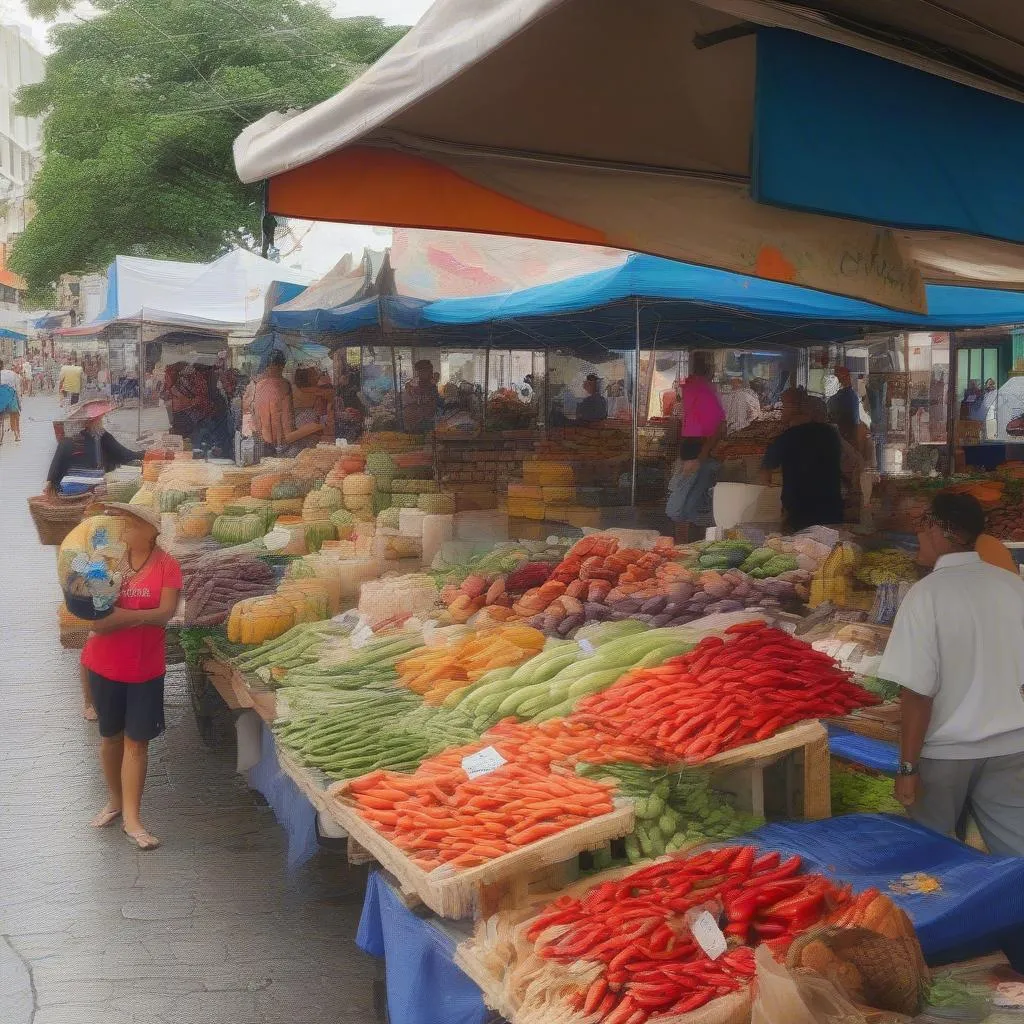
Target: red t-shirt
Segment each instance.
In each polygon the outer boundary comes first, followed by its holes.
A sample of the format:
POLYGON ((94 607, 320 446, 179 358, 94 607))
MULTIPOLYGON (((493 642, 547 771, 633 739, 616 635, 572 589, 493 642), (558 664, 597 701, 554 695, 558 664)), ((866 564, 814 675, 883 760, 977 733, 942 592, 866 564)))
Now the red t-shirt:
MULTIPOLYGON (((165 629, 155 626, 136 626, 107 634, 90 636, 82 653, 82 664, 88 669, 111 680, 126 683, 140 683, 162 676, 165 671, 165 629)), ((123 582, 117 606, 128 610, 151 610, 159 607, 163 589, 182 590, 182 576, 180 567, 175 559, 163 551, 157 550, 141 573, 123 582)))

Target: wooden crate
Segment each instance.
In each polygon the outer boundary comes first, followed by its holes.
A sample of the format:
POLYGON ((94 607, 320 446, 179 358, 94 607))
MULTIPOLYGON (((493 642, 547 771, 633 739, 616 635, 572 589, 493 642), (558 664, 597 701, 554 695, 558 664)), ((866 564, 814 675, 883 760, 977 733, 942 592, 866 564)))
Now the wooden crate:
POLYGON ((831 817, 830 778, 830 760, 827 733, 819 721, 808 721, 788 727, 765 740, 723 752, 697 766, 713 771, 715 788, 734 796, 738 810, 760 817, 777 816, 815 820, 831 817), (777 809, 765 804, 765 774, 784 795, 785 806, 777 809), (771 810, 781 810, 781 815, 768 815, 771 810))
POLYGON ((891 743, 899 743, 901 715, 901 702, 893 702, 857 710, 845 716, 831 720, 831 723, 847 730, 869 738, 891 743))
POLYGON ((392 874, 404 892, 415 896, 441 917, 458 919, 473 915, 488 916, 500 909, 518 906, 524 901, 533 885, 558 888, 570 879, 575 870, 576 857, 581 851, 597 849, 609 840, 629 834, 636 824, 632 801, 617 799, 612 812, 571 827, 562 832, 473 868, 447 872, 442 868, 429 872, 418 866, 360 816, 344 797, 344 786, 339 786, 328 799, 328 813, 358 846, 392 874))
POLYGON ((265 688, 257 677, 243 675, 229 663, 217 658, 210 658, 205 661, 203 666, 213 684, 229 708, 233 710, 255 710, 267 724, 273 723, 277 715, 277 705, 276 692, 265 688))

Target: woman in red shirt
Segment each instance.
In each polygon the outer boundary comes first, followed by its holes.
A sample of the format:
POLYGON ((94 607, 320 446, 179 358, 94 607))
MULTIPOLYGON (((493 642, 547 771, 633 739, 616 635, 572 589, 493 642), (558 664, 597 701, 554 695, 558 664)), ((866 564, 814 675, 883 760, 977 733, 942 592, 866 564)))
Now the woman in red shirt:
POLYGON ((111 615, 97 621, 82 653, 82 664, 87 670, 101 735, 101 762, 111 798, 92 823, 97 828, 109 826, 122 816, 124 833, 143 851, 156 849, 161 842, 144 828, 139 814, 148 761, 148 742, 164 731, 165 624, 173 617, 182 585, 182 573, 176 560, 156 546, 161 516, 148 508, 109 502, 102 510, 124 518, 123 537, 127 550, 119 599, 111 615))

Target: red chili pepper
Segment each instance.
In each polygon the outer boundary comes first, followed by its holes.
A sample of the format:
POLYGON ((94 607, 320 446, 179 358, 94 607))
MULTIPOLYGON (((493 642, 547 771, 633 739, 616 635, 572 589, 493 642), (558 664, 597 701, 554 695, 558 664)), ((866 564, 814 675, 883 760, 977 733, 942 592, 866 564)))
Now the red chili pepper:
POLYGON ((626 1024, 638 1007, 636 1003, 628 993, 613 1011, 613 1012, 604 1019, 604 1024, 626 1024))
POLYGON ((787 934, 788 930, 786 925, 780 922, 767 921, 763 922, 754 922, 753 929, 760 937, 769 939, 783 936, 787 934))
POLYGON ((766 872, 754 877, 751 881, 746 884, 745 888, 760 888, 770 882, 780 881, 789 878, 799 870, 802 864, 802 859, 797 855, 793 855, 772 871, 766 872))
POLYGON ((585 999, 582 1007, 583 1013, 588 1015, 594 1012, 602 1002, 608 990, 607 982, 604 978, 598 977, 587 990, 585 999))
POLYGON ((760 726, 754 734, 754 741, 760 741, 766 739, 772 735, 786 724, 785 716, 777 715, 760 726))
POLYGON ((758 873, 774 869, 779 865, 781 858, 780 852, 772 851, 756 858, 753 865, 753 872, 758 873))

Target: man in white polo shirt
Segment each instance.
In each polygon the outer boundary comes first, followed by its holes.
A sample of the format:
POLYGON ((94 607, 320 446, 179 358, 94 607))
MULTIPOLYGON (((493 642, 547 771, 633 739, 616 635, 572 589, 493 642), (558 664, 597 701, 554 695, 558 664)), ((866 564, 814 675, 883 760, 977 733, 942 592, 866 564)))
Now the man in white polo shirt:
POLYGON ((974 818, 991 853, 1024 857, 1024 580, 981 560, 974 547, 986 524, 980 503, 970 495, 942 492, 935 496, 924 529, 939 555, 934 572, 911 588, 898 612, 878 674, 902 686, 901 760, 895 785, 896 796, 915 820, 943 834, 953 834, 968 811, 974 818))

